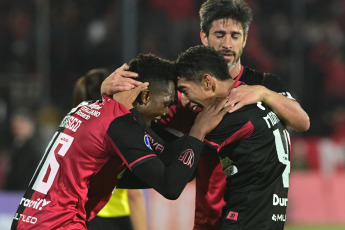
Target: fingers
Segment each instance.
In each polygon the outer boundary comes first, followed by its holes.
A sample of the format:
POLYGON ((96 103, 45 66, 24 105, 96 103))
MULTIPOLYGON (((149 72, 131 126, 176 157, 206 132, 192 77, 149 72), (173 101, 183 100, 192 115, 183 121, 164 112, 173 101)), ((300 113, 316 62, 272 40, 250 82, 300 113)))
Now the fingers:
POLYGON ((117 69, 128 70, 129 68, 129 66, 125 63, 120 67, 117 69))
POLYGON ((125 82, 128 84, 129 84, 135 87, 141 85, 142 83, 142 82, 134 80, 135 79, 127 78, 125 82))
POLYGON ((137 95, 144 90, 148 89, 148 87, 149 83, 147 82, 141 84, 132 90, 134 90, 134 91, 137 95))
POLYGON ((128 77, 126 78, 131 77, 138 77, 138 74, 134 72, 128 71, 129 67, 125 62, 123 65, 114 71, 115 75, 116 73, 123 77, 128 77))
POLYGON ((237 110, 241 108, 246 104, 242 102, 244 101, 241 101, 236 104, 231 108, 230 107, 229 113, 235 112, 237 110))
POLYGON ((226 98, 218 102, 218 104, 216 106, 216 110, 219 111, 223 109, 224 109, 224 108, 228 101, 228 98, 226 98))

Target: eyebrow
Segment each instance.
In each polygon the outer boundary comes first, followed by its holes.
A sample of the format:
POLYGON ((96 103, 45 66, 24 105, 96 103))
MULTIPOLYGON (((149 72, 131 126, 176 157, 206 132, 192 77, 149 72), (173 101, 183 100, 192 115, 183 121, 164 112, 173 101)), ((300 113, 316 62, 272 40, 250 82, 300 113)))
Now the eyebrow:
MULTIPOLYGON (((213 32, 215 34, 219 33, 217 34, 226 34, 226 31, 222 30, 218 30, 213 32)), ((242 33, 238 31, 231 31, 230 34, 236 34, 241 35, 242 33)))

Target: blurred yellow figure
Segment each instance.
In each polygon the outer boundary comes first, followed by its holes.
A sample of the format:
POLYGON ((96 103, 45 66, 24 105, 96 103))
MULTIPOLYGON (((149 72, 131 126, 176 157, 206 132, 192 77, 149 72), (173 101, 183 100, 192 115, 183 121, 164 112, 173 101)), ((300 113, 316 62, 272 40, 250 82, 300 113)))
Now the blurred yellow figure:
POLYGON ((97 215, 97 216, 106 218, 113 217, 118 217, 129 216, 130 214, 130 208, 128 202, 128 194, 126 189, 115 189, 113 194, 107 204, 97 215))

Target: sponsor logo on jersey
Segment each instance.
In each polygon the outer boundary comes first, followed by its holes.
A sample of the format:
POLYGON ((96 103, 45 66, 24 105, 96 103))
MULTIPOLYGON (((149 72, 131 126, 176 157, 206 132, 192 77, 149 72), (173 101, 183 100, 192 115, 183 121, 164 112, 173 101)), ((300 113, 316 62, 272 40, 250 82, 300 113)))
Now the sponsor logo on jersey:
POLYGON ((152 148, 150 144, 150 139, 147 134, 146 136, 145 134, 144 138, 144 142, 147 147, 151 150, 152 150, 152 148))
POLYGON ((152 138, 149 134, 146 134, 144 137, 144 141, 146 146, 150 149, 160 153, 162 153, 164 149, 164 146, 159 143, 152 138))
POLYGON ((45 199, 41 199, 39 198, 35 201, 28 199, 27 199, 24 197, 23 197, 20 202, 20 205, 24 205, 22 206, 27 207, 35 209, 42 210, 42 208, 50 203, 52 201, 48 201, 45 199))
POLYGON ((270 128, 276 124, 279 123, 280 120, 277 115, 273 112, 270 112, 266 115, 268 116, 263 117, 263 118, 265 121, 268 127, 269 128, 270 128))
POLYGON ((191 168, 193 166, 194 162, 194 153, 192 149, 187 149, 181 153, 178 159, 179 160, 184 164, 190 167, 191 168))
POLYGON ((276 222, 285 222, 286 218, 286 215, 284 214, 273 214, 272 216, 272 220, 276 222))
POLYGON ((287 206, 288 198, 280 198, 278 195, 274 194, 273 195, 273 205, 275 206, 279 205, 280 206, 287 206))
POLYGON ((18 221, 20 220, 24 222, 26 222, 32 224, 36 224, 36 223, 38 219, 36 217, 30 216, 25 215, 16 213, 13 219, 18 221))
POLYGON ((226 218, 228 219, 237 221, 238 217, 238 212, 230 211, 227 216, 226 218))

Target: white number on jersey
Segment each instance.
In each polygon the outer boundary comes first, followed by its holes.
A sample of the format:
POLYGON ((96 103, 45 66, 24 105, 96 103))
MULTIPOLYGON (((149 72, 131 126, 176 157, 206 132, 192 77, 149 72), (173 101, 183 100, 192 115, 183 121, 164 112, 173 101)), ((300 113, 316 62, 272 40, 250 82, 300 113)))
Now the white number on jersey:
MULTIPOLYGON (((55 136, 58 135, 57 139, 53 143, 49 143, 47 150, 50 148, 50 150, 46 159, 33 186, 33 190, 37 191, 44 194, 48 194, 47 193, 51 187, 56 176, 60 166, 56 158, 56 154, 64 157, 66 153, 70 147, 74 139, 74 138, 66 134, 62 133, 55 133, 55 134, 52 140, 54 140, 55 136)), ((40 165, 43 163, 41 161, 40 165)))
POLYGON ((279 161, 283 164, 286 165, 285 169, 282 175, 283 184, 284 188, 288 188, 289 186, 290 163, 289 156, 289 152, 290 150, 288 140, 289 142, 289 135, 287 131, 283 129, 283 134, 280 133, 279 129, 274 129, 273 133, 275 137, 275 141, 276 149, 279 161))

